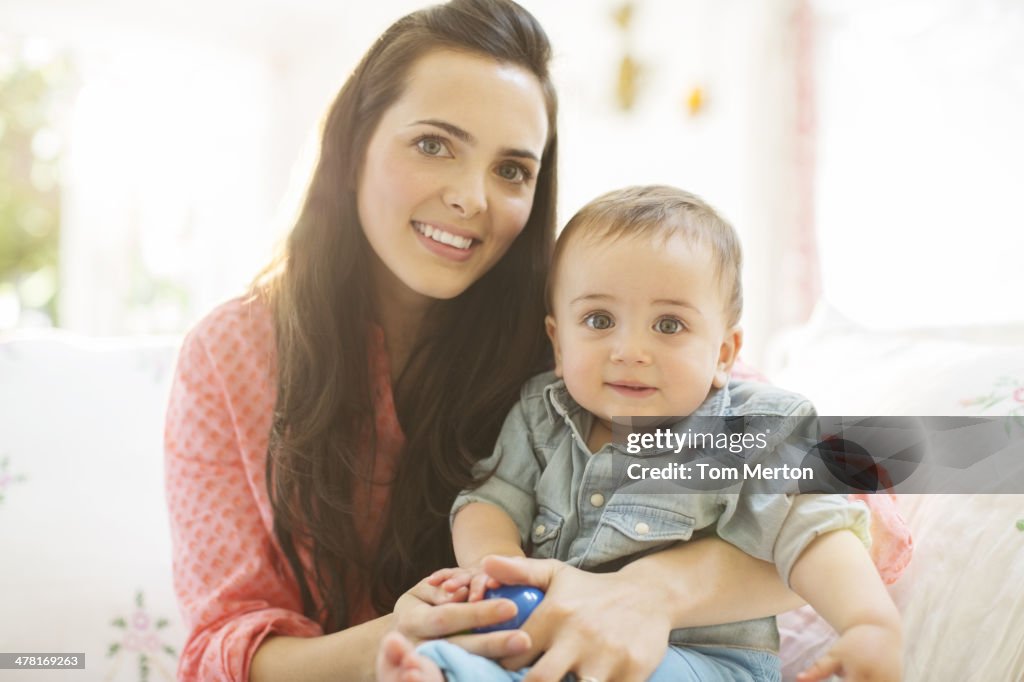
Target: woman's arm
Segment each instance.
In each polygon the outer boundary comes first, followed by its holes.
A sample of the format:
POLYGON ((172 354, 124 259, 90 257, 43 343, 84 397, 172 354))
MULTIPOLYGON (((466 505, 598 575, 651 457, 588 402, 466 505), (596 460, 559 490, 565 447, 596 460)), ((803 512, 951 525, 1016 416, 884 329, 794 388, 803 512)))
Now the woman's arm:
POLYGON ((534 642, 526 654, 502 660, 504 666, 513 670, 528 664, 544 651, 526 680, 560 679, 568 670, 605 680, 646 680, 663 657, 669 633, 674 628, 718 624, 772 615, 801 605, 803 601, 785 586, 773 565, 751 557, 720 539, 709 538, 678 545, 642 558, 613 573, 597 574, 584 572, 554 560, 487 558, 484 570, 503 583, 528 583, 546 591, 546 597, 523 628, 534 642))
POLYGON ((617 574, 631 584, 646 586, 649 598, 659 601, 672 610, 669 615, 673 628, 706 626, 771 616, 802 606, 805 602, 785 585, 774 565, 751 556, 719 538, 707 538, 693 542, 678 544, 661 552, 646 556, 623 567, 617 574))
MULTIPOLYGON (((267 638, 256 651, 252 661, 249 679, 253 682, 284 680, 299 682, 371 681, 375 679, 374 665, 380 641, 388 631, 397 630, 414 643, 501 622, 514 616, 517 607, 509 600, 492 600, 473 603, 453 603, 453 595, 423 580, 398 600, 393 613, 329 635, 308 638, 280 636, 267 638)), ((452 637, 451 641, 474 653, 491 658, 520 654, 529 647, 529 638, 518 630, 452 637)))
POLYGON ((394 615, 388 615, 329 635, 305 638, 300 637, 273 636, 266 639, 258 648, 252 660, 249 679, 253 682, 280 680, 290 680, 308 682, 334 682, 340 679, 349 680, 372 680, 374 676, 374 661, 379 640, 394 626, 394 615))

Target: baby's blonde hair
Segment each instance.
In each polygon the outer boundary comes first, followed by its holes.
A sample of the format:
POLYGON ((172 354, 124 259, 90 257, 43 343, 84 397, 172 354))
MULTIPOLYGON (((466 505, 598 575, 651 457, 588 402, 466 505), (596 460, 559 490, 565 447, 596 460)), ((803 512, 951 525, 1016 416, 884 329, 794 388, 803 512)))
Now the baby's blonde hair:
POLYGON ((546 293, 548 311, 553 312, 553 292, 563 255, 572 239, 582 236, 598 239, 647 236, 667 239, 678 235, 708 248, 712 255, 718 280, 724 293, 724 305, 729 327, 738 323, 742 310, 741 249, 738 237, 730 224, 698 196, 671 186, 650 185, 629 187, 609 192, 591 201, 577 212, 561 232, 553 252, 546 293))

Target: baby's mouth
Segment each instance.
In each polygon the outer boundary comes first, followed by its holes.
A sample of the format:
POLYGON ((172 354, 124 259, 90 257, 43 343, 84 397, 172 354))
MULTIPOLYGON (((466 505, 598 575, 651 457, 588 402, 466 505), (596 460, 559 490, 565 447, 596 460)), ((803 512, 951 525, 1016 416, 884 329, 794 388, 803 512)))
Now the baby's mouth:
POLYGON ((654 387, 636 382, 609 382, 605 384, 615 391, 623 395, 630 397, 645 397, 654 393, 658 390, 654 387))

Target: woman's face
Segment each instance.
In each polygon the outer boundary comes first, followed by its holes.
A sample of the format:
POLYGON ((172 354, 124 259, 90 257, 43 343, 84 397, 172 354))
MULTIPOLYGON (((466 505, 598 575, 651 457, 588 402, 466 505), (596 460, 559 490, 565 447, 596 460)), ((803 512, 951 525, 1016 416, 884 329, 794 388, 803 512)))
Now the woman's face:
POLYGON ((538 79, 527 70, 482 56, 439 50, 421 57, 411 68, 403 95, 384 113, 369 142, 358 180, 357 193, 359 218, 374 255, 373 272, 381 299, 413 305, 458 296, 496 264, 523 228, 531 212, 537 175, 548 134, 545 100, 538 79))

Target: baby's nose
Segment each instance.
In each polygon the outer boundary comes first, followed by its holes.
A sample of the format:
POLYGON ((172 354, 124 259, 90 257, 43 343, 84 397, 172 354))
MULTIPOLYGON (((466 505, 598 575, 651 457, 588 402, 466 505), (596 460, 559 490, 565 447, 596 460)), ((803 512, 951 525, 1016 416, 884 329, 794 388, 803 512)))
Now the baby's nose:
POLYGON ((644 333, 638 332, 623 332, 617 336, 612 351, 611 357, 613 361, 626 364, 649 364, 651 360, 644 333))

